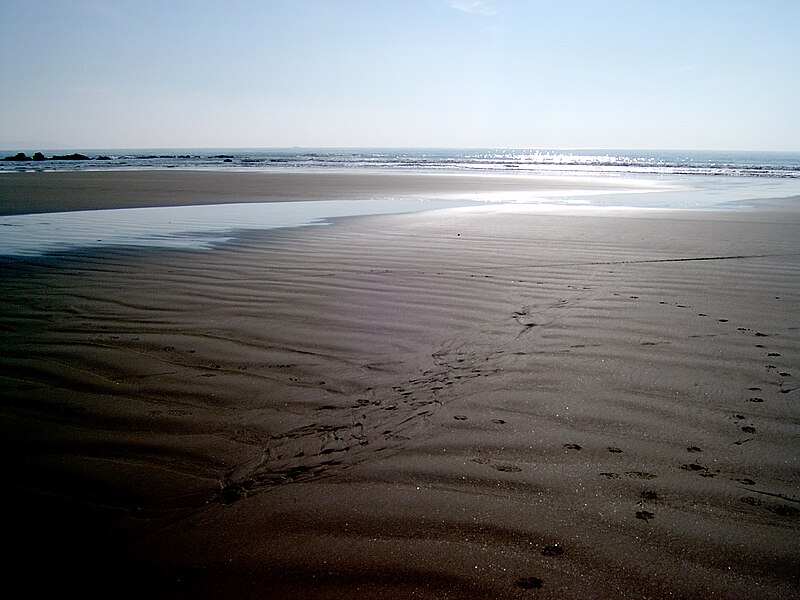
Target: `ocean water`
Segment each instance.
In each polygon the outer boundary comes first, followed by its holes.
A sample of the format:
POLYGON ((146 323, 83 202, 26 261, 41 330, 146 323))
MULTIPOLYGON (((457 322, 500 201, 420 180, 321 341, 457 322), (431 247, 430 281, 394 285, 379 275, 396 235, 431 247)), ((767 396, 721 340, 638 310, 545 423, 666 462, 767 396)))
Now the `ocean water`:
POLYGON ((0 171, 42 171, 124 169, 172 169, 252 170, 301 169, 305 170, 358 169, 422 170, 456 172, 522 172, 534 174, 583 174, 690 175, 785 178, 800 178, 800 152, 760 152, 649 150, 614 149, 602 150, 492 149, 177 149, 124 150, 104 149, 53 150, 41 149, 16 149, 0 150, 0 156, 12 156, 21 151, 31 156, 39 150, 47 157, 77 152, 92 158, 85 161, 0 161, 0 171))

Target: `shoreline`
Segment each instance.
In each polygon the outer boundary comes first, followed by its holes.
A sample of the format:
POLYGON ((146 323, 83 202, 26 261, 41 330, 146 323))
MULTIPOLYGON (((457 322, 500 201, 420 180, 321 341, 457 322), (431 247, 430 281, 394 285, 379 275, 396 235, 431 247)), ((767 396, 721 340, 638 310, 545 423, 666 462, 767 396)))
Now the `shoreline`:
POLYGON ((0 173, 0 215, 157 206, 178 206, 227 203, 349 199, 353 200, 399 197, 460 197, 465 199, 495 194, 573 194, 622 193, 651 190, 655 186, 649 182, 636 183, 631 179, 587 177, 533 176, 513 174, 424 173, 348 171, 324 172, 234 172, 191 170, 152 170, 148 171, 115 171, 24 173, 0 173))

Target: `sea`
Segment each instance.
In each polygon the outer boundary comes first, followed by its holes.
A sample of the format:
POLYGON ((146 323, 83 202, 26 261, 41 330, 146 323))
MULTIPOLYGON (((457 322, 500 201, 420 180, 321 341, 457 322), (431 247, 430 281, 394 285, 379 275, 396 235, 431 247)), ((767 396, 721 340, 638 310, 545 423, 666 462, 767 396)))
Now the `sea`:
MULTIPOLYGON (((349 148, 233 149, 229 148, 178 149, 81 149, 67 151, 88 156, 88 160, 0 161, 0 171, 42 171, 130 169, 281 170, 287 169, 320 171, 329 170, 374 169, 408 171, 485 172, 489 173, 515 171, 533 174, 576 174, 692 175, 785 178, 800 178, 800 152, 597 149, 588 150, 514 149, 389 149, 349 148)), ((65 150, 36 150, 26 152, 30 156, 39 151, 47 158, 66 155, 65 150)), ((0 150, 0 156, 14 156, 20 149, 0 150)))
MULTIPOLYGON (((649 191, 594 194, 576 193, 486 197, 478 200, 495 208, 499 204, 511 202, 536 208, 631 209, 745 210, 766 199, 779 199, 800 206, 800 152, 759 152, 648 150, 446 149, 175 149, 126 150, 100 149, 69 150, 86 158, 81 160, 51 159, 67 152, 39 150, 46 160, 0 160, 0 173, 40 171, 45 172, 166 169, 228 171, 300 171, 304 172, 367 171, 460 173, 519 176, 554 176, 580 179, 586 177, 633 179, 649 191)), ((331 224, 335 218, 461 208, 477 205, 476 198, 430 198, 382 198, 367 202, 342 200, 328 201, 119 209, 0 217, 0 260, 56 254, 78 250, 99 251, 105 247, 146 247, 207 249, 231 240, 239 231, 331 224)), ((0 157, 16 155, 21 150, 0 151, 0 157)))

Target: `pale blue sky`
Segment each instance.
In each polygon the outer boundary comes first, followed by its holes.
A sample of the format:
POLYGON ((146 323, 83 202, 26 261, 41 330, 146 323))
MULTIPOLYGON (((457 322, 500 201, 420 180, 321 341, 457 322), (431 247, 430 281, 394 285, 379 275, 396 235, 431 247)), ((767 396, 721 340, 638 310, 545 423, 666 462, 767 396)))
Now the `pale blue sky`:
POLYGON ((408 147, 650 148, 800 150, 800 1, 712 0, 582 0, 264 0, 260 1, 156 0, 0 0, 0 148, 32 150, 55 144, 71 148, 354 146, 408 147))

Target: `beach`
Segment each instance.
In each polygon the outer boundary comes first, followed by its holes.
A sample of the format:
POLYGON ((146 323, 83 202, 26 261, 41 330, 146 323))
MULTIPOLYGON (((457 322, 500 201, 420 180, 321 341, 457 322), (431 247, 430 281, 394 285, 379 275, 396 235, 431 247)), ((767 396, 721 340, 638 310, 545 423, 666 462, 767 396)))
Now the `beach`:
MULTIPOLYGON (((109 248, 2 262, 0 375, 3 381, 4 492, 11 577, 33 594, 75 591, 87 597, 188 598, 800 598, 800 473, 797 462, 800 409, 800 211, 790 202, 741 210, 700 211, 499 205, 340 219, 329 226, 245 232, 211 249, 109 248)), ((467 196, 484 194, 625 191, 626 182, 502 176, 364 173, 107 172, 2 174, 2 214, 236 202, 467 196)))
POLYGON ((413 172, 333 170, 329 172, 279 171, 251 171, 153 170, 119 170, 0 173, 0 215, 157 206, 178 206, 229 203, 348 199, 355 200, 394 197, 465 197, 492 194, 570 193, 575 191, 587 193, 634 190, 644 188, 643 184, 586 177, 549 176, 529 177, 512 174, 426 173, 413 172))

